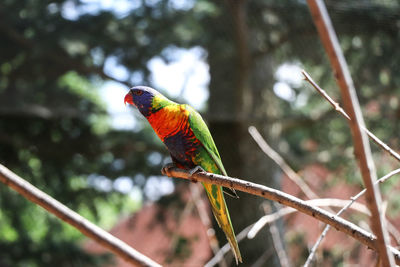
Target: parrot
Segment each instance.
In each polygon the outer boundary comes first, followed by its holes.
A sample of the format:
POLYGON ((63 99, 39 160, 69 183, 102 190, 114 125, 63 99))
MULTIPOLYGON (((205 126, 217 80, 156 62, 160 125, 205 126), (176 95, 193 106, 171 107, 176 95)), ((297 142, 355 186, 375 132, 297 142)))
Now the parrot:
MULTIPOLYGON (((154 89, 146 86, 135 86, 125 95, 124 102, 137 107, 141 114, 146 118, 157 135, 165 145, 170 154, 173 163, 176 167, 189 170, 193 173, 200 169, 213 173, 227 176, 218 151, 210 132, 206 124, 199 113, 189 105, 175 103, 154 89)), ((242 261, 242 259, 223 193, 222 186, 206 183, 202 183, 211 204, 211 209, 218 224, 223 231, 230 245, 237 264, 242 261)), ((228 188, 223 189, 230 191, 226 193, 237 197, 235 190, 228 188)))

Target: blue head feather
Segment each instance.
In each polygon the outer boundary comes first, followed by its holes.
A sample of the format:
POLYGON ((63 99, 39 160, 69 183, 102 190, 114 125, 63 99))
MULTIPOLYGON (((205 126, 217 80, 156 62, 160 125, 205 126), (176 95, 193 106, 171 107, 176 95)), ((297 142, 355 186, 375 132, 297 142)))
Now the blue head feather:
POLYGON ((154 97, 158 95, 162 95, 159 92, 152 88, 144 86, 136 86, 132 88, 131 88, 128 94, 133 98, 131 100, 133 103, 146 118, 152 111, 152 105, 154 97))

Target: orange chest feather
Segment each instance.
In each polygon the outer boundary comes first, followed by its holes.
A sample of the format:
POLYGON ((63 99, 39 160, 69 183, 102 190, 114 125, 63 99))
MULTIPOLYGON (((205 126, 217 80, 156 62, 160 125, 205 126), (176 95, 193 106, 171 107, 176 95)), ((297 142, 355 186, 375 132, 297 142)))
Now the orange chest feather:
POLYGON ((163 141, 166 137, 174 135, 181 131, 186 131, 189 127, 188 118, 189 120, 189 113, 184 107, 179 105, 180 106, 168 106, 163 108, 157 112, 152 114, 147 118, 152 127, 161 140, 163 141))

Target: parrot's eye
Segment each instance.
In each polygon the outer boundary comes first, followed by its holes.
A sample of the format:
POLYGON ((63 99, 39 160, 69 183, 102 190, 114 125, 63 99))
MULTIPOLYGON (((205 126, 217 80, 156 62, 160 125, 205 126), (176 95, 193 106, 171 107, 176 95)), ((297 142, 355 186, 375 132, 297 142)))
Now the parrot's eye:
POLYGON ((142 95, 143 93, 144 92, 140 90, 136 90, 132 92, 134 93, 133 94, 137 95, 138 96, 142 95))

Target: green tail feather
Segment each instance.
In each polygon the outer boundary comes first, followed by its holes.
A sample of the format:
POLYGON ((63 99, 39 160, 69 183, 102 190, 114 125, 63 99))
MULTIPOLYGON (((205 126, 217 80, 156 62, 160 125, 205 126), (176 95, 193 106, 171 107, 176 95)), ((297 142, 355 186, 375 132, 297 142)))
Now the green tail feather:
POLYGON ((207 194, 210 201, 213 213, 220 227, 224 232, 227 239, 230 245, 236 260, 236 265, 238 262, 242 262, 242 258, 231 221, 228 209, 227 208, 223 194, 222 188, 223 187, 211 184, 206 184, 202 183, 206 190, 207 194))

